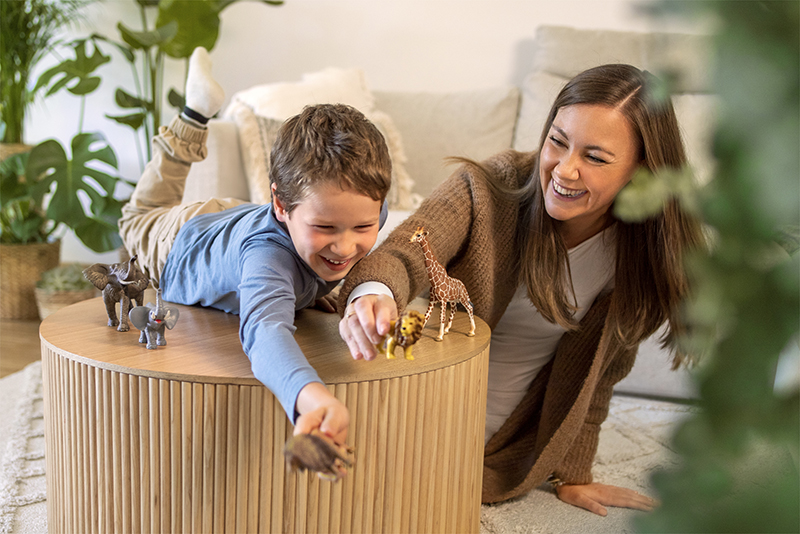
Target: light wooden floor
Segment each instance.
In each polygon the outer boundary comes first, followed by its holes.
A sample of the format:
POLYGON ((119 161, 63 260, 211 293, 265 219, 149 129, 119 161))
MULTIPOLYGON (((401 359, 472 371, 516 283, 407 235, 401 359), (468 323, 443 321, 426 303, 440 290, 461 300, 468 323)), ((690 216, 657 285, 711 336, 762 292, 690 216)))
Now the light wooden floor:
POLYGON ((39 332, 40 320, 20 320, 0 319, 0 378, 21 370, 32 362, 41 359, 39 332))

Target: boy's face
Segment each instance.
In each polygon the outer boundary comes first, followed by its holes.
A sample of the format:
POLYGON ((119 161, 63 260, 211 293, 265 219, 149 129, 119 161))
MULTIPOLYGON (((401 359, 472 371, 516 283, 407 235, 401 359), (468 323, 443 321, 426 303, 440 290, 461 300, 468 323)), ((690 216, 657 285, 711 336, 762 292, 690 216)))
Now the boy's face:
POLYGON ((323 183, 311 189, 308 195, 289 214, 273 191, 273 204, 277 219, 286 224, 293 243, 300 257, 323 279, 330 282, 343 279, 355 263, 365 256, 376 242, 379 229, 381 202, 349 189, 343 190, 337 184, 323 183))

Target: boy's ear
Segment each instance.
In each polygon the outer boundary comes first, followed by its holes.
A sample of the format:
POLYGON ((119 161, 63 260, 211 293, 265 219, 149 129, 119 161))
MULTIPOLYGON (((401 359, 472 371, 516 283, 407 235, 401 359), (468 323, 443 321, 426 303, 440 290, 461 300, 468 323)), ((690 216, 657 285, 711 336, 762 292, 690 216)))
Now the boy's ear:
POLYGON ((273 208, 275 212, 276 218, 281 222, 285 222, 288 217, 288 213, 285 208, 285 206, 276 193, 276 184, 273 183, 271 186, 271 192, 273 208))

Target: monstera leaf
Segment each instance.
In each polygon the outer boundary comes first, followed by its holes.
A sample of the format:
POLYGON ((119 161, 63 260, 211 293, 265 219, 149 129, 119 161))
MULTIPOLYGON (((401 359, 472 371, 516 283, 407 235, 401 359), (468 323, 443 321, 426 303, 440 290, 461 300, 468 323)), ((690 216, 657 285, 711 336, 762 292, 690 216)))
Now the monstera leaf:
POLYGON ((118 23, 117 27, 124 42, 132 48, 136 50, 147 50, 154 46, 159 46, 175 37, 179 29, 178 21, 171 21, 167 23, 158 25, 155 30, 147 31, 135 31, 130 29, 121 23, 118 23))
POLYGON ((75 59, 66 59, 59 64, 45 71, 39 78, 35 87, 34 92, 51 84, 45 95, 50 96, 66 86, 70 93, 80 96, 91 93, 99 86, 101 81, 100 77, 92 75, 96 69, 111 60, 110 56, 103 54, 93 42, 93 51, 90 55, 87 51, 87 45, 92 39, 80 39, 73 42, 72 46, 75 55, 75 59))
POLYGON ((105 252, 119 247, 121 243, 117 230, 116 222, 121 215, 122 202, 115 199, 113 195, 117 184, 122 180, 106 171, 117 168, 117 157, 101 133, 83 133, 75 136, 71 142, 72 160, 59 142, 53 139, 45 141, 33 148, 30 154, 26 170, 27 176, 36 180, 32 195, 39 203, 48 192, 52 194, 45 215, 57 224, 62 223, 71 228, 86 246, 97 252, 105 252), (85 209, 81 196, 89 197, 89 214, 85 209))
MULTIPOLYGON (((208 50, 212 50, 219 35, 220 21, 219 15, 222 10, 238 0, 161 0, 158 5, 158 17, 156 23, 157 28, 173 23, 178 25, 178 32, 172 39, 161 45, 161 49, 168 55, 174 58, 189 58, 196 47, 201 46, 208 50)), ((265 4, 276 6, 284 4, 282 0, 260 0, 265 4)))
POLYGON ((161 45, 162 50, 168 55, 175 58, 188 58, 196 47, 201 46, 209 50, 213 48, 219 35, 220 20, 217 2, 213 0, 162 0, 159 5, 158 17, 156 23, 157 28, 171 23, 178 24, 178 31, 173 39, 161 45))

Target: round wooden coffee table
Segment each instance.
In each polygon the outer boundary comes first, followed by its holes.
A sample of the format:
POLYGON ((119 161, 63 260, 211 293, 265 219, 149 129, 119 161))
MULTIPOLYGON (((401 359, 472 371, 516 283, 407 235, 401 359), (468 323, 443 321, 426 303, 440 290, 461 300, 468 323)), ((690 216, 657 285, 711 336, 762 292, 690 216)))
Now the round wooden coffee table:
MULTIPOLYGON (((138 342, 139 331, 119 332, 108 326, 102 299, 93 299, 64 308, 44 320, 41 326, 46 438, 48 525, 49 532, 370 532, 479 532, 479 522, 488 355, 490 330, 478 319, 476 337, 466 337, 469 325, 465 312, 458 313, 452 330, 441 343, 433 339, 439 328, 433 318, 414 349, 415 361, 406 361, 398 348, 396 360, 353 361, 338 334, 338 316, 308 309, 298 313, 296 339, 328 388, 349 408, 352 419, 347 444, 355 449, 355 463, 345 478, 334 484, 307 473, 294 473, 286 466, 281 450, 293 427, 275 397, 254 378, 238 338, 238 317, 214 310, 180 306, 181 316, 175 329, 166 333, 168 345, 151 351, 138 342)), ((416 300, 411 307, 423 311, 427 301, 416 300)))

